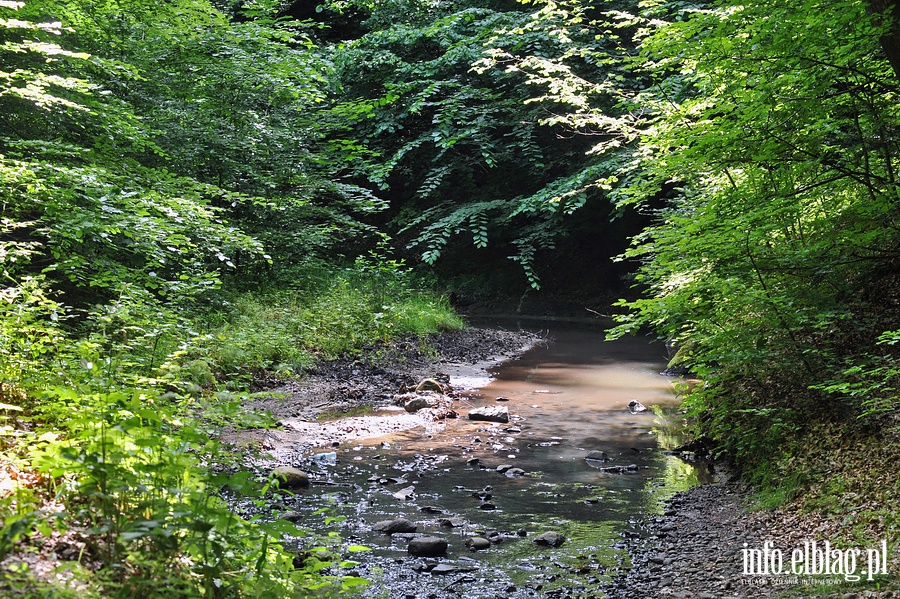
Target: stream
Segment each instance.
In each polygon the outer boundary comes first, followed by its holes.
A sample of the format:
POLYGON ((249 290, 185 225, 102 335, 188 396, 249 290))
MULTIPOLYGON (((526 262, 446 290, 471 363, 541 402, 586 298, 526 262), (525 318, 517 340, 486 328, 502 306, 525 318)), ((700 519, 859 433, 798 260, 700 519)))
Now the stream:
MULTIPOLYGON (((604 343, 602 328, 582 324, 524 323, 524 329, 548 331, 552 342, 539 344, 518 359, 495 366, 493 381, 470 390, 453 407, 461 416, 422 428, 320 448, 300 466, 308 470, 315 484, 295 496, 287 495, 267 505, 272 519, 289 511, 303 532, 287 539, 286 545, 299 552, 324 545, 359 564, 342 571, 371 580, 363 596, 406 599, 435 598, 601 597, 603 584, 629 564, 624 539, 642 533, 642 519, 662 514, 663 504, 673 494, 709 479, 706 471, 665 452, 682 443, 683 414, 679 413, 672 378, 659 374, 665 366, 665 346, 639 337, 604 343), (448 542, 447 556, 434 558, 413 557, 406 552, 411 538, 438 537, 448 542), (470 408, 487 405, 508 407, 509 423, 472 422, 465 417, 470 408), (371 530, 374 523, 403 517, 416 525, 415 533, 380 534, 371 530), (533 539, 550 530, 566 537, 559 547, 539 546, 533 539), (490 540, 489 549, 469 550, 465 541, 476 536, 490 540), (648 410, 632 414, 627 405, 635 399, 648 410), (358 544, 371 550, 348 554, 346 548, 358 544), (624 466, 623 473, 602 472, 601 468, 624 466), (605 457, 606 461, 585 459, 593 453, 605 457)), ((466 382, 450 379, 457 389, 466 382)))

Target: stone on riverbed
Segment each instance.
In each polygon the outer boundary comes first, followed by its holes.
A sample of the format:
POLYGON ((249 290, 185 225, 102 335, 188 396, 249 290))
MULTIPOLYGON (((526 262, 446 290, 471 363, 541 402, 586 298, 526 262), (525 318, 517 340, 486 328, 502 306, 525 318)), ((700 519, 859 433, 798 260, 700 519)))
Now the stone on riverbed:
POLYGON ((631 400, 628 405, 628 408, 631 413, 634 414, 646 411, 648 409, 642 404, 636 400, 631 400))
POLYGON ((399 518, 398 519, 381 521, 373 525, 372 529, 374 532, 378 532, 389 535, 397 533, 412 533, 417 531, 417 525, 407 519, 399 518))
POLYGON ((534 538, 533 542, 538 545, 550 547, 559 547, 565 542, 565 538, 562 534, 552 531, 548 531, 534 538))
POLYGON ((420 537, 409 542, 408 549, 408 553, 415 556, 422 557, 438 557, 446 555, 448 544, 446 540, 435 537, 420 537))
POLYGON ((488 539, 481 537, 472 537, 466 541, 466 545, 469 549, 474 551, 488 549, 491 547, 491 543, 488 539))
POLYGON ((433 378, 428 378, 421 381, 415 388, 416 392, 432 391, 441 394, 446 394, 449 390, 449 385, 445 385, 433 378))
POLYGON ((393 497, 402 501, 407 501, 413 498, 415 494, 416 487, 412 485, 400 490, 392 494, 393 497))
POLYGON ((475 571, 476 568, 469 566, 461 566, 443 563, 437 565, 429 571, 433 575, 443 575, 459 573, 463 573, 475 571))
POLYGON ((585 458, 585 460, 601 462, 606 462, 610 460, 609 456, 606 452, 602 451, 591 451, 585 458))
POLYGON ((309 486, 310 482, 308 475, 299 469, 288 466, 278 466, 272 470, 272 476, 278 483, 280 488, 285 489, 291 489, 304 488, 309 486))
POLYGON ((468 416, 469 420, 505 423, 509 423, 509 415, 508 408, 504 407, 490 406, 485 406, 470 410, 468 416))
POLYGON ((442 527, 451 528, 455 528, 464 526, 467 522, 461 518, 441 518, 437 521, 442 527))
POLYGON ((614 466, 599 468, 599 472, 614 474, 622 474, 628 472, 635 472, 638 470, 638 466, 635 464, 631 464, 626 466, 614 466))
POLYGON ((427 408, 435 408, 441 405, 443 397, 431 393, 423 394, 406 394, 413 396, 403 404, 405 410, 410 413, 414 413, 427 408))
POLYGON ((407 393, 400 395, 395 395, 394 400, 395 404, 402 405, 407 412, 412 413, 416 413, 424 418, 436 421, 451 418, 456 418, 457 414, 452 408, 453 399, 449 397, 432 391, 425 391, 423 392, 407 393))
POLYGON ((403 409, 412 414, 414 414, 420 410, 424 410, 426 408, 436 408, 438 404, 438 398, 430 395, 418 395, 411 399, 403 405, 403 409))
POLYGON ((302 520, 303 516, 300 512, 294 511, 287 511, 279 514, 278 519, 283 520, 294 523, 298 522, 302 520))

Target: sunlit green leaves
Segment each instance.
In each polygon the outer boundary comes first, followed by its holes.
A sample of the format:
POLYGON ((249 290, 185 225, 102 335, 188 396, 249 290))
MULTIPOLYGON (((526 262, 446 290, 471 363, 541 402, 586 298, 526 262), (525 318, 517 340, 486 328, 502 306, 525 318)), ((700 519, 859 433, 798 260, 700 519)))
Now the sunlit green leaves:
POLYGON ((897 328, 894 314, 872 310, 885 292, 876 281, 896 268, 897 234, 893 224, 898 202, 897 81, 878 44, 885 27, 873 20, 866 3, 811 0, 800 5, 777 2, 742 4, 726 2, 683 10, 663 3, 642 32, 640 66, 655 84, 634 96, 646 119, 633 166, 639 174, 617 196, 624 202, 649 203, 665 192, 666 207, 655 212, 658 221, 638 237, 626 257, 641 263, 637 280, 648 291, 643 299, 620 303, 631 311, 621 317, 617 335, 647 325, 690 350, 690 367, 708 382, 692 394, 694 414, 705 415, 704 428, 740 459, 759 459, 804 421, 845 410, 866 415, 893 408, 887 398, 895 384, 894 357, 875 358, 867 348, 882 330, 897 328), (823 384, 836 371, 843 374, 823 384))
MULTIPOLYGON (((416 6, 400 13, 398 2, 367 6, 369 31, 358 39, 342 43, 335 51, 335 64, 344 100, 333 113, 355 124, 346 131, 355 141, 352 173, 383 188, 399 212, 393 224, 424 262, 431 264, 471 240, 475 247, 496 249, 522 265, 530 285, 538 286, 539 251, 551 249, 554 237, 565 234, 566 225, 558 216, 574 213, 590 200, 599 201, 610 189, 616 166, 606 158, 592 159, 585 156, 595 138, 573 136, 573 129, 594 133, 567 116, 568 104, 600 110, 594 85, 584 79, 588 75, 600 77, 608 65, 597 57, 585 58, 595 37, 570 12, 542 5, 534 8, 511 5, 483 7, 480 3, 458 2, 416 6), (526 60, 558 65, 540 80, 526 60)), ((611 148, 620 142, 609 139, 603 142, 611 148)))

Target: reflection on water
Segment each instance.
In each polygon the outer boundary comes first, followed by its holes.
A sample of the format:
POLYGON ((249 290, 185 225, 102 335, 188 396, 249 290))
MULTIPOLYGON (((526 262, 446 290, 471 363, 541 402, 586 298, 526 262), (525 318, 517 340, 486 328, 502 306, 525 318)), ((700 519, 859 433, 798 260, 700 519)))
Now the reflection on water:
POLYGON ((596 596, 596 586, 622 564, 621 535, 634 529, 639 516, 660 511, 664 499, 703 480, 704 473, 662 451, 680 444, 682 422, 670 379, 659 374, 665 365, 664 346, 642 338, 603 342, 603 331, 554 325, 550 333, 556 339, 497 369, 495 380, 455 407, 462 417, 445 423, 438 431, 411 430, 337 449, 339 463, 320 473, 345 488, 315 487, 297 502, 298 509, 313 510, 325 505, 346 518, 340 535, 373 547, 372 553, 354 558, 370 561, 362 573, 382 572, 368 592, 392 597, 445 596, 434 592, 434 576, 418 574, 406 564, 406 540, 370 534, 368 526, 380 520, 405 517, 419 524, 419 532, 443 537, 451 543, 447 560, 478 568, 463 597, 524 597, 565 587, 569 596, 596 596), (464 418, 470 407, 504 404, 512 415, 508 424, 475 423, 464 418), (528 539, 549 529, 566 534, 567 542, 558 549, 540 549, 528 539), (468 537, 493 533, 500 542, 485 552, 469 553, 464 544, 468 537), (508 477, 496 469, 503 465, 522 469, 525 476, 508 477), (410 501, 398 500, 393 493, 412 486, 415 492, 410 501), (634 415, 626 408, 633 399, 651 409, 634 415), (637 467, 622 474, 604 473, 601 467, 637 467), (592 452, 605 452, 607 462, 584 460, 592 452))

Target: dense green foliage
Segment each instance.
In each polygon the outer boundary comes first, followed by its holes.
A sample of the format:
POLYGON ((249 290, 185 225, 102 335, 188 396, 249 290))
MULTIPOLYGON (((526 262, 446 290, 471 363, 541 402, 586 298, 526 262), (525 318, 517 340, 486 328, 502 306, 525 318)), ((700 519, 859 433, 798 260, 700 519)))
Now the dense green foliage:
POLYGON ((887 24, 864 3, 809 2, 799 10, 796 4, 717 5, 707 10, 656 14, 671 22, 647 24, 638 61, 656 83, 634 99, 648 109, 638 165, 641 181, 623 192, 624 201, 635 201, 668 183, 671 199, 627 255, 643 260, 639 280, 651 290, 648 298, 625 303, 632 311, 619 333, 647 323, 684 348, 690 368, 708 382, 690 398, 705 431, 721 441, 724 448, 764 480, 784 475, 774 466, 779 448, 818 421, 896 411, 896 359, 890 347, 898 321, 896 284, 898 237, 897 223, 898 81, 879 45, 887 24))
MULTIPOLYGON (((370 154, 360 154, 354 174, 384 187, 411 244, 428 263, 450 252, 453 236, 468 232, 476 247, 508 243, 534 286, 542 249, 559 244, 591 207, 606 206, 608 212, 642 211, 651 221, 621 258, 638 265, 636 280, 644 298, 620 303, 628 309, 614 335, 650 328, 682 348, 677 359, 707 382, 689 398, 702 430, 763 480, 778 480, 780 468, 769 460, 783 444, 802 437, 813 422, 862 418, 873 423, 896 411, 897 253, 897 80, 893 63, 898 19, 887 4, 875 2, 754 3, 570 2, 462 3, 405 6, 402 19, 394 3, 343 2, 330 4, 333 10, 355 9, 356 27, 337 48, 336 72, 345 102, 338 107, 370 154)), ((579 241, 584 254, 612 229, 606 227, 579 241)))
MULTIPOLYGON (((226 485, 246 493, 268 493, 266 477, 214 475, 239 469, 213 439, 219 425, 258 425, 266 420, 239 407, 254 376, 298 376, 306 365, 392 336, 462 326, 440 299, 416 290, 418 280, 401 255, 485 288, 515 271, 519 290, 578 272, 570 288, 599 294, 616 283, 606 262, 633 240, 619 260, 634 270, 636 297, 622 302, 616 336, 650 328, 679 347, 678 363, 705 380, 686 396, 697 426, 759 483, 777 484, 822 430, 849 430, 868 439, 895 434, 900 384, 900 192, 896 176, 900 165, 900 13, 887 0, 777 2, 480 1, 437 2, 334 0, 316 7, 278 0, 149 2, 2 0, 0 9, 0 440, 7 457, 0 463, 0 557, 31 552, 61 538, 83 549, 70 576, 89 581, 85 594, 131 596, 294 596, 360 581, 322 576, 320 563, 296 568, 277 540, 297 529, 243 521, 230 513, 217 492, 226 485)), ((3 592, 66 593, 37 580, 24 561, 5 573, 3 592)))
MULTIPOLYGON (((425 263, 469 261, 474 252, 486 266, 498 257, 517 262, 531 287, 539 288, 541 271, 562 263, 551 251, 570 235, 605 248, 613 205, 600 201, 613 176, 608 159, 598 161, 584 153, 594 145, 591 138, 572 134, 573 121, 559 114, 571 102, 593 107, 612 107, 607 95, 588 90, 588 98, 577 95, 588 87, 557 89, 557 72, 536 57, 564 54, 576 62, 582 77, 602 78, 608 59, 605 49, 578 56, 571 54, 595 38, 589 29, 554 32, 574 18, 561 8, 542 8, 537 14, 515 2, 465 2, 397 3, 337 2, 326 4, 334 11, 358 10, 358 32, 335 49, 335 75, 343 101, 333 109, 361 149, 348 174, 361 184, 376 186, 392 201, 387 224, 425 263), (593 231, 581 231, 574 212, 588 219, 593 231), (583 209, 590 199, 597 214, 583 209)), ((614 244, 605 257, 621 249, 614 244)))
POLYGON ((308 363, 403 333, 419 334, 462 325, 442 301, 417 290, 407 268, 376 247, 373 228, 357 218, 384 208, 374 195, 330 175, 343 156, 319 150, 327 131, 316 127, 313 109, 325 99, 329 65, 306 35, 307 25, 275 19, 275 6, 246 5, 250 19, 236 20, 201 0, 168 3, 0 2, 0 132, 0 443, 5 457, 0 461, 0 557, 4 562, 0 593, 24 596, 217 597, 285 597, 334 594, 363 582, 343 575, 341 557, 358 549, 328 538, 329 557, 302 563, 281 548, 281 537, 306 534, 291 523, 244 522, 219 497, 223 487, 261 502, 271 490, 265 473, 252 472, 215 439, 221 426, 269 426, 268 418, 244 410, 249 384, 264 371, 278 377, 299 375, 308 363), (75 551, 53 576, 54 552, 75 551), (353 259, 340 261, 333 258, 336 243, 353 259), (262 286, 270 293, 242 294, 241 289, 262 286))

